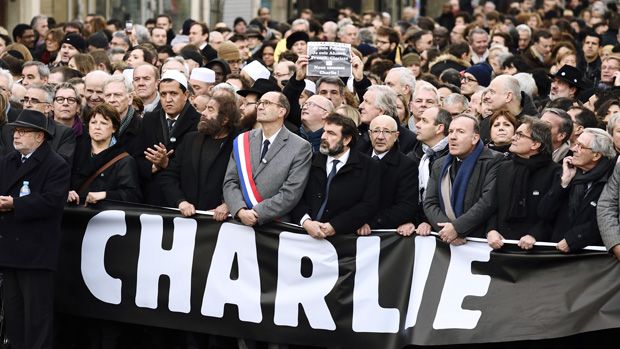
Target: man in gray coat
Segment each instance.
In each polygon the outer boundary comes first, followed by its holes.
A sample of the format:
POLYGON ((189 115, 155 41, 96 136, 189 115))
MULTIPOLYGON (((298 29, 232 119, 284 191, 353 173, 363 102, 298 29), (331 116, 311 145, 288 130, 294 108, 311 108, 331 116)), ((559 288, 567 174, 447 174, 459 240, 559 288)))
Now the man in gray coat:
POLYGON ((424 210, 429 222, 444 242, 459 245, 465 243, 465 237, 485 237, 486 223, 495 211, 494 196, 496 175, 499 162, 504 156, 484 147, 480 139, 480 131, 478 121, 473 117, 463 114, 454 118, 450 124, 448 138, 449 154, 435 161, 428 181, 424 206, 424 210))
POLYGON ((242 134, 237 137, 225 177, 223 190, 224 200, 234 218, 249 226, 266 223, 276 219, 287 220, 287 216, 301 198, 308 179, 312 155, 312 150, 309 143, 286 129, 283 125, 290 108, 287 98, 280 92, 266 92, 257 103, 257 120, 261 127, 242 134))
POLYGON ((598 201, 597 212, 597 221, 601 237, 607 249, 620 261, 620 228, 619 224, 620 206, 620 166, 616 165, 612 175, 609 178, 598 201))

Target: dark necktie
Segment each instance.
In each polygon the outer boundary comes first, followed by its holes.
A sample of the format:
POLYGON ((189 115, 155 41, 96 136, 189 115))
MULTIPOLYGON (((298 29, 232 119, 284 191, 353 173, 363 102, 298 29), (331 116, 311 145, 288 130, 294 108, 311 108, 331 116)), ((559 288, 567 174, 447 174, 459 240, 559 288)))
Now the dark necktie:
POLYGON ((176 120, 174 119, 167 118, 168 127, 168 131, 171 132, 172 129, 176 120))
POLYGON ((22 156, 21 158, 21 162, 22 164, 26 162, 25 161, 27 160, 27 157, 26 156, 22 156))
POLYGON ((381 159, 377 156, 379 155, 373 155, 372 158, 373 160, 378 161, 381 159))
POLYGON ((325 210, 327 204, 329 193, 331 183, 337 172, 337 165, 339 162, 339 160, 333 160, 332 164, 332 168, 328 176, 327 181, 325 192, 325 196, 316 217, 316 221, 320 221, 325 210))
POLYGON ((261 161, 262 161, 266 154, 268 150, 270 144, 269 140, 265 140, 263 143, 263 148, 261 154, 261 161))

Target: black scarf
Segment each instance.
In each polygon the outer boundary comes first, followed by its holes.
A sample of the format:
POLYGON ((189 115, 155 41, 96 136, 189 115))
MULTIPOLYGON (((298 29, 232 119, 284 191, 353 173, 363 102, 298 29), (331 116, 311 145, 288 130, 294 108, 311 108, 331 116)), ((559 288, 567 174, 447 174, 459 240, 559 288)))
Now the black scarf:
POLYGON ((507 182, 513 184, 510 193, 509 208, 507 217, 507 221, 518 221, 527 217, 527 202, 529 187, 529 179, 533 173, 552 162, 552 158, 550 154, 537 154, 528 158, 524 158, 517 156, 513 156, 513 169, 506 175, 511 177, 507 182))
POLYGON ((584 172, 579 169, 571 182, 571 188, 569 196, 569 217, 571 220, 576 216, 580 206, 588 190, 588 183, 593 183, 608 175, 611 169, 616 164, 607 157, 603 157, 595 167, 588 172, 584 172))

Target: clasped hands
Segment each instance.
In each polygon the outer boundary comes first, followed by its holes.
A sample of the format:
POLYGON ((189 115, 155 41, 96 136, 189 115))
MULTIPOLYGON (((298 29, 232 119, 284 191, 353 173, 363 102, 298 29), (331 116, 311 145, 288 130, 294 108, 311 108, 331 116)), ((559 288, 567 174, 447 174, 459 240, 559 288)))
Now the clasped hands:
POLYGON ((303 222, 303 227, 309 235, 317 239, 322 239, 331 236, 335 235, 335 231, 333 227, 330 223, 325 223, 308 219, 303 222))

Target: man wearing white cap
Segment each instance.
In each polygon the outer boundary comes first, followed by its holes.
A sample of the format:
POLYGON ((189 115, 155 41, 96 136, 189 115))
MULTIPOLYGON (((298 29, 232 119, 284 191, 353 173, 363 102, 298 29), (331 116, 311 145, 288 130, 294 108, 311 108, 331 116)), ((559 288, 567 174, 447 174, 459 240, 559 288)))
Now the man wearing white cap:
POLYGON ((146 183, 145 198, 147 203, 155 205, 163 205, 164 201, 159 180, 159 175, 161 171, 167 168, 170 158, 174 156, 174 150, 188 132, 196 131, 200 115, 189 102, 188 81, 184 74, 176 70, 169 70, 162 74, 158 87, 160 96, 161 109, 145 114, 143 120, 143 125, 141 137, 144 153, 137 158, 140 175, 146 183))
POLYGON ((215 81, 215 72, 208 68, 204 68, 194 68, 191 73, 189 81, 189 84, 192 88, 195 96, 208 95, 214 85, 215 81))

